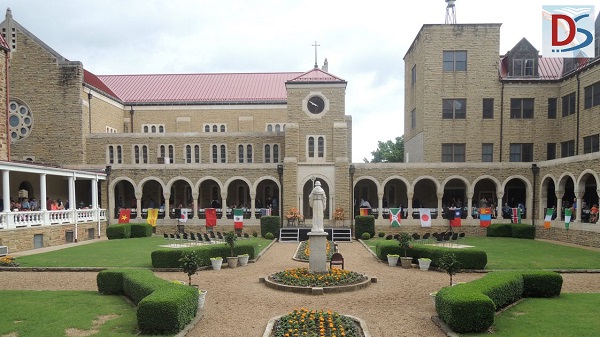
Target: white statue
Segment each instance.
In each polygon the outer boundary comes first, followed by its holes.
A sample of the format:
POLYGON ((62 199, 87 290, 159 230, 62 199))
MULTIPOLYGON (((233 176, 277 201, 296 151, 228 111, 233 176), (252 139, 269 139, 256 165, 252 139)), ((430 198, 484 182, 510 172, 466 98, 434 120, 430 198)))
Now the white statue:
POLYGON ((321 183, 318 181, 316 181, 315 186, 309 196, 309 203, 313 210, 313 219, 312 232, 324 232, 323 220, 324 214, 324 210, 326 206, 326 198, 325 191, 321 187, 321 183))

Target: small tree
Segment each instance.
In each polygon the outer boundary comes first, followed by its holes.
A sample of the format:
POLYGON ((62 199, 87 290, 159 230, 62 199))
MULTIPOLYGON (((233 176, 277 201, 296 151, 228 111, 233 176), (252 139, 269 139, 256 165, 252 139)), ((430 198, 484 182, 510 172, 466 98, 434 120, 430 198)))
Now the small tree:
POLYGON ((411 239, 410 235, 407 233, 404 232, 400 233, 397 239, 399 242, 400 247, 404 250, 404 257, 407 257, 407 249, 412 247, 411 246, 410 243, 411 239))
POLYGON ((446 253, 439 259, 438 264, 439 269, 444 270, 450 277, 450 286, 452 286, 453 275, 459 272, 461 268, 460 262, 456 258, 456 256, 452 253, 446 253))
POLYGON ((235 250, 235 242, 237 239, 237 237, 235 233, 231 231, 231 232, 226 233, 224 236, 225 243, 229 246, 230 250, 230 255, 231 257, 235 257, 236 256, 235 253, 234 248, 235 250))
POLYGON ((188 285, 192 286, 192 281, 191 276, 197 273, 198 268, 199 270, 200 264, 199 259, 195 251, 189 251, 183 253, 182 257, 179 259, 180 265, 182 269, 188 276, 189 281, 188 285))

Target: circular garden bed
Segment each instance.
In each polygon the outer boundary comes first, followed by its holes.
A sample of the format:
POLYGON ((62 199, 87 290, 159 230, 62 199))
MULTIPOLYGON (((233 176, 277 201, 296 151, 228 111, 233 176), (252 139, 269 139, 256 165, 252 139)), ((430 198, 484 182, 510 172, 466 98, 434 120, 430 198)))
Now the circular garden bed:
POLYGON ((292 311, 285 315, 271 319, 263 337, 300 337, 307 336, 330 337, 364 337, 366 328, 363 322, 353 317, 339 314, 330 310, 309 310, 305 308, 299 308, 292 311))

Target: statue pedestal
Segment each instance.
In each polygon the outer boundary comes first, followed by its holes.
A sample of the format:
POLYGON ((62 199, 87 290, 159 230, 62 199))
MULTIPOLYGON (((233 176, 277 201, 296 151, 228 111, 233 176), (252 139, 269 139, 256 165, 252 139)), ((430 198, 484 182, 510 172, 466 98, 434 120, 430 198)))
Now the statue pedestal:
POLYGON ((310 273, 327 273, 327 258, 326 243, 328 234, 325 232, 309 232, 308 235, 310 242, 309 270, 310 273))

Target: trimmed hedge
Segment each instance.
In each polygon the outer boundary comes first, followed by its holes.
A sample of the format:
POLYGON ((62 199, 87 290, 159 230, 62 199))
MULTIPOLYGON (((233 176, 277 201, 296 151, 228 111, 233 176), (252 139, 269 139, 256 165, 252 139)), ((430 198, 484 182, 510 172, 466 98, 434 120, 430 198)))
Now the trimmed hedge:
POLYGON ((562 276, 558 273, 542 271, 532 271, 512 272, 497 272, 489 273, 484 277, 466 284, 461 284, 451 287, 442 288, 437 294, 435 300, 437 313, 451 329, 458 333, 477 332, 484 332, 493 324, 496 311, 516 301, 522 297, 554 297, 559 295, 562 287, 562 276))
POLYGON ((487 237, 509 237, 527 239, 535 239, 535 227, 531 225, 525 224, 493 224, 487 227, 486 234, 487 237))
POLYGON ((133 303, 137 305, 137 322, 142 334, 172 334, 180 331, 195 317, 198 307, 198 292, 196 288, 173 283, 157 277, 150 270, 134 270, 123 269, 119 270, 105 270, 98 273, 97 282, 99 292, 105 294, 124 295, 131 299, 133 303))
POLYGON ((106 235, 109 240, 116 239, 138 238, 141 237, 148 237, 152 236, 152 226, 148 224, 144 223, 130 223, 126 224, 115 224, 111 225, 106 228, 106 235))
MULTIPOLYGON (((204 245, 196 247, 192 247, 181 249, 161 249, 151 252, 152 267, 157 268, 180 268, 180 264, 179 260, 183 255, 186 252, 194 251, 198 257, 201 266, 211 266, 210 258, 219 256, 226 257, 230 255, 230 248, 224 244, 214 244, 210 245, 204 245)), ((253 244, 244 242, 236 241, 235 252, 237 255, 246 254, 250 255, 250 259, 254 259, 256 255, 255 247, 253 244)))
POLYGON ((279 238, 279 234, 281 226, 281 221, 280 217, 276 216, 263 216, 260 218, 261 232, 261 236, 264 238, 266 234, 270 232, 275 236, 273 237, 279 238))
POLYGON ((131 228, 131 238, 151 237, 153 233, 153 229, 152 225, 145 223, 132 223, 130 224, 131 228))
POLYGON ((361 239, 363 233, 369 233, 370 237, 375 237, 375 225, 374 216, 355 216, 355 239, 361 239))
MULTIPOLYGON (((486 252, 481 250, 468 248, 466 249, 456 249, 452 248, 426 245, 413 245, 413 247, 407 249, 407 255, 413 258, 412 263, 418 263, 418 258, 431 258, 431 266, 436 267, 439 265, 438 260, 446 253, 453 253, 461 265, 461 269, 484 269, 487 264, 487 256, 486 252)), ((397 254, 404 257, 404 250, 400 248, 399 244, 397 240, 383 240, 377 243, 375 252, 378 258, 385 261, 388 254, 397 254)))

